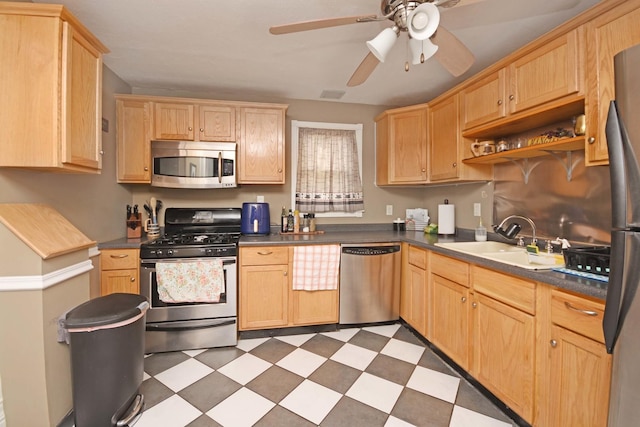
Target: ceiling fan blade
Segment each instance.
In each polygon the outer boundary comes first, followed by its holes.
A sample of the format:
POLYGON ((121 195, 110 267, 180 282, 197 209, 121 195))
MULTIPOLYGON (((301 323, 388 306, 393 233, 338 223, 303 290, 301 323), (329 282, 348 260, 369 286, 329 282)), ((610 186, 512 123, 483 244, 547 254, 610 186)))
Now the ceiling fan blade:
POLYGON ((369 52, 365 57, 353 74, 347 84, 348 88, 349 87, 357 86, 365 82, 380 62, 373 53, 369 52))
POLYGON ((304 31, 313 30, 332 27, 353 24, 363 22, 371 22, 378 19, 376 15, 367 15, 363 16, 355 16, 336 18, 322 19, 318 20, 306 21, 296 23, 280 25, 271 27, 269 30, 271 34, 278 35, 304 31))
POLYGON ((453 34, 440 25, 435 34, 431 37, 432 42, 439 47, 435 55, 438 60, 453 76, 457 77, 463 74, 471 67, 475 60, 473 53, 453 34))

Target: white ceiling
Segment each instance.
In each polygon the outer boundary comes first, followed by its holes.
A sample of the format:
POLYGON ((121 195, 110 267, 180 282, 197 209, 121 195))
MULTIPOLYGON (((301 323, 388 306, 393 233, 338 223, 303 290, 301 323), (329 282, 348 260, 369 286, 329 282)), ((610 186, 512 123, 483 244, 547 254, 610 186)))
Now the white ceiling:
POLYGON ((599 0, 486 0, 466 5, 464 0, 455 7, 441 10, 441 24, 458 37, 475 55, 476 61, 470 70, 455 79, 433 58, 405 73, 404 66, 407 56, 407 35, 403 33, 385 62, 380 64, 365 83, 356 87, 346 87, 347 82, 368 51, 365 42, 392 25, 391 21, 363 23, 276 36, 268 32, 270 26, 308 20, 346 16, 380 14, 380 0, 56 0, 51 2, 64 4, 112 51, 104 57, 104 63, 138 92, 167 91, 202 93, 212 98, 253 100, 276 99, 321 100, 322 91, 346 91, 340 102, 393 106, 408 105, 428 101, 518 48, 595 4, 599 0))

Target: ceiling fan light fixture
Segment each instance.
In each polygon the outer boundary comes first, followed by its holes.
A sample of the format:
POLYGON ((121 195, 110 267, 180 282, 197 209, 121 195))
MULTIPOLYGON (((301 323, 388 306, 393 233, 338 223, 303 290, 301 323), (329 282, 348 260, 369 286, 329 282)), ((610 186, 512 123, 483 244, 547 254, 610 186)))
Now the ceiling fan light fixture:
POLYGON ((413 65, 418 65, 424 62, 435 54, 438 50, 438 46, 432 43, 430 39, 422 40, 418 40, 410 38, 409 41, 409 47, 411 52, 412 62, 413 65))
POLYGON ((384 62, 387 55, 395 44, 399 34, 399 30, 397 26, 392 27, 394 28, 387 28, 382 31, 373 39, 365 43, 371 52, 380 62, 384 62))
POLYGON ((437 6, 431 3, 422 3, 409 14, 407 21, 408 32, 412 39, 423 40, 429 39, 435 32, 440 22, 440 15, 437 6))

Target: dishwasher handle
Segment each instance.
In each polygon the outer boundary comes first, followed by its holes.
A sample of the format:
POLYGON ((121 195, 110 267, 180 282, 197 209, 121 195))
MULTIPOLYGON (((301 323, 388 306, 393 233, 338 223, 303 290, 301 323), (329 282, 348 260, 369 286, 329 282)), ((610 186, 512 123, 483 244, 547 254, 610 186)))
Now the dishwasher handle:
POLYGON ((400 245, 387 245, 383 246, 343 246, 341 249, 343 255, 368 256, 377 256, 391 254, 395 253, 400 251, 400 245))

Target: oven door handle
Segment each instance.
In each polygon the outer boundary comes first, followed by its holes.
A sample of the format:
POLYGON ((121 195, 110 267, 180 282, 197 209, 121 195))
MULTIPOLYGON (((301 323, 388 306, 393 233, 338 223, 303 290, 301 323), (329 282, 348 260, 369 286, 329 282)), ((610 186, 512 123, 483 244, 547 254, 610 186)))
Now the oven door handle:
POLYGON ((155 323, 146 323, 146 331, 184 331, 209 328, 214 327, 220 327, 235 324, 237 319, 231 318, 229 319, 212 319, 198 320, 178 321, 155 323))

